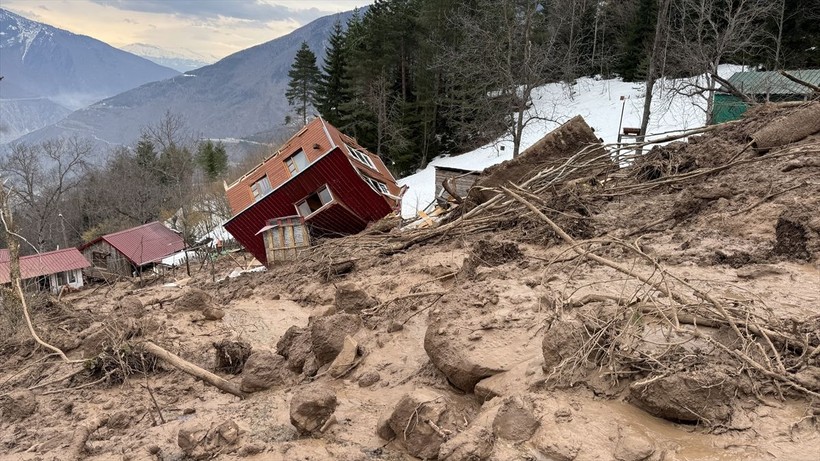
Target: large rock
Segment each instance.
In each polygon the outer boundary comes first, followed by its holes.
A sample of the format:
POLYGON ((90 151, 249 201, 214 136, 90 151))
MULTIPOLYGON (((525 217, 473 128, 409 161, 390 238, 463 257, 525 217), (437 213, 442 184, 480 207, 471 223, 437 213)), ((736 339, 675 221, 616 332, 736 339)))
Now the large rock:
POLYGON ((458 419, 444 396, 429 390, 421 389, 403 396, 394 409, 388 421, 390 427, 396 435, 396 440, 403 445, 410 455, 424 459, 436 459, 440 448, 445 439, 435 428, 455 433, 457 429, 458 419))
POLYGON ((493 451, 494 441, 493 434, 485 427, 479 425, 471 427, 452 438, 441 445, 439 450, 438 459, 444 461, 479 461, 488 460, 493 451))
POLYGON ((352 368, 356 360, 358 348, 358 344, 351 336, 345 336, 342 349, 330 365, 327 372, 331 376, 335 378, 339 378, 341 377, 352 368))
POLYGON ((347 283, 337 286, 335 293, 334 303, 336 312, 342 312, 357 313, 363 310, 376 306, 378 302, 367 294, 364 290, 360 288, 354 283, 347 283))
POLYGON ((320 366, 333 361, 342 349, 344 344, 344 338, 347 336, 352 336, 358 331, 361 326, 361 320, 357 315, 340 313, 329 316, 316 319, 311 326, 311 340, 312 350, 317 361, 320 366))
POLYGON ((183 311, 203 311, 207 308, 210 308, 215 306, 212 296, 202 290, 195 288, 187 288, 182 294, 174 303, 174 307, 178 310, 183 311))
POLYGON ((651 380, 635 382, 630 387, 630 401, 655 416, 676 422, 702 423, 712 426, 728 421, 732 414, 732 403, 738 385, 731 374, 731 370, 723 370, 715 368, 706 369, 681 372, 651 380))
POLYGON ((300 390, 293 395, 290 405, 290 421, 300 434, 305 435, 317 433, 333 414, 337 405, 337 401, 335 393, 325 388, 313 387, 309 387, 300 390))
POLYGON ((507 397, 503 400, 492 424, 494 436, 511 441, 524 441, 530 439, 541 424, 535 414, 534 406, 531 400, 525 397, 516 395, 507 397))
POLYGON ((623 427, 619 429, 619 438, 613 455, 617 461, 643 461, 652 456, 656 449, 653 440, 641 431, 628 427, 623 427))
POLYGON ((532 327, 543 321, 542 315, 522 306, 514 308, 501 306, 490 312, 481 313, 474 307, 450 304, 432 314, 425 336, 424 347, 433 364, 444 374, 455 387, 467 392, 472 392, 475 386, 480 380, 510 369, 515 365, 539 355, 538 342, 531 339, 532 327))
POLYGON ((227 420, 215 426, 209 421, 196 418, 184 422, 180 425, 177 436, 177 444, 189 459, 211 459, 219 455, 236 449, 240 436, 240 430, 237 424, 232 420, 227 420))
POLYGON ((542 352, 544 359, 543 367, 544 371, 548 373, 552 372, 553 368, 559 365, 565 360, 569 359, 579 354, 588 340, 589 336, 583 323, 577 320, 556 320, 551 323, 549 328, 546 332, 542 344, 542 352))
POLYGON ((6 395, 0 396, 0 415, 4 421, 17 421, 22 420, 30 416, 37 410, 38 404, 35 394, 26 389, 12 392, 6 395))
POLYGON ((290 380, 290 374, 286 367, 286 362, 284 358, 270 350, 263 349, 261 350, 253 351, 245 363, 242 373, 242 379, 240 387, 243 392, 256 392, 288 384, 290 380))
POLYGON ((305 363, 311 354, 311 350, 310 331, 305 328, 300 328, 296 326, 291 326, 282 336, 277 343, 276 348, 277 353, 287 359, 287 367, 294 372, 299 373, 303 371, 305 363))

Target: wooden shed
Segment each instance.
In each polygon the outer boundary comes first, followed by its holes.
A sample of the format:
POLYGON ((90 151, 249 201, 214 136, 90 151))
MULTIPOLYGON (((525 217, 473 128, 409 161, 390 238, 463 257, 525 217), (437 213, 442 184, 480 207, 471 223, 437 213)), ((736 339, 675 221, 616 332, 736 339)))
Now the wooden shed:
POLYGON ((435 166, 436 197, 440 197, 447 194, 444 188, 444 181, 449 181, 456 193, 462 198, 466 197, 470 188, 474 185, 481 172, 477 171, 441 166, 435 166))
POLYGON ((123 276, 128 277, 136 275, 155 265, 168 255, 181 251, 185 245, 181 236, 159 222, 153 222, 141 226, 102 236, 78 248, 91 263, 92 267, 86 271, 88 276, 95 278, 107 278, 111 276, 123 276))

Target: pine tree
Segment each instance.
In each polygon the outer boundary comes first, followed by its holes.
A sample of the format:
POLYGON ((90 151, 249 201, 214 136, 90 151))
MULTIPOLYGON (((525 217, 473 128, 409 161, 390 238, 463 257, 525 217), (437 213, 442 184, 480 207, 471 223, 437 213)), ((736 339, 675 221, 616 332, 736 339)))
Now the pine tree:
POLYGON ((341 126, 343 115, 343 107, 351 98, 348 84, 346 46, 346 35, 341 22, 337 20, 329 38, 329 46, 326 51, 322 72, 316 91, 316 106, 320 114, 333 125, 341 126))
POLYGON ((307 124, 307 116, 308 106, 313 106, 316 102, 316 93, 321 75, 316 63, 316 55, 311 51, 306 42, 303 42, 296 55, 294 62, 288 74, 290 79, 286 93, 286 97, 289 104, 296 107, 295 112, 302 117, 303 124, 307 124))
POLYGON ((226 171, 227 171, 228 161, 226 150, 222 141, 215 144, 210 140, 207 140, 199 145, 197 156, 197 161, 209 179, 212 180, 216 179, 226 171))

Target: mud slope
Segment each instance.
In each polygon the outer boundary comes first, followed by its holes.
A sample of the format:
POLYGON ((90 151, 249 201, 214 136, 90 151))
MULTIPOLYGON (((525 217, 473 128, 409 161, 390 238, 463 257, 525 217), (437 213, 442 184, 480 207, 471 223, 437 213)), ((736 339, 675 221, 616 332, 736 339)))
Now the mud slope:
POLYGON ((6 292, 0 349, 0 459, 180 460, 185 459, 314 460, 753 460, 768 459, 813 460, 820 451, 820 213, 820 134, 760 152, 749 147, 750 135, 794 113, 796 107, 768 106, 752 110, 744 120, 640 153, 621 151, 621 169, 569 162, 545 167, 526 188, 498 184, 491 199, 465 219, 454 212, 447 225, 401 233, 384 225, 357 236, 319 243, 304 261, 228 279, 238 259, 225 257, 217 262, 215 283, 208 267, 188 278, 169 276, 144 288, 128 282, 90 288, 57 299, 31 298, 35 324, 43 339, 63 349, 75 363, 64 363, 31 341, 6 292), (141 345, 149 340, 242 389, 246 399, 225 393, 144 352, 141 345))

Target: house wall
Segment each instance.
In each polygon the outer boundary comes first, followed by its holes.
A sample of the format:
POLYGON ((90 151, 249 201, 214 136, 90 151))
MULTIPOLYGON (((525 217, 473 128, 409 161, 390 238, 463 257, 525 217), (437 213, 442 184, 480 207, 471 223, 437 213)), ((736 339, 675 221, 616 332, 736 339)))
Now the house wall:
POLYGON ((327 183, 338 206, 335 205, 315 214, 307 221, 313 226, 325 233, 349 234, 361 231, 368 222, 377 221, 392 211, 394 204, 361 180, 346 154, 340 148, 336 148, 321 160, 313 164, 294 180, 287 183, 273 193, 256 202, 255 206, 245 210, 228 221, 224 227, 250 252, 265 265, 267 261, 262 234, 256 235, 259 230, 264 227, 269 219, 297 215, 295 204, 327 183))
MULTIPOLYGON (((80 289, 83 285, 83 279, 82 270, 78 269, 76 270, 66 271, 62 273, 66 281, 70 280, 69 276, 72 272, 76 282, 67 282, 66 285, 74 289, 80 289)), ((53 293, 59 293, 61 286, 59 282, 59 274, 50 274, 49 277, 49 284, 50 288, 53 293)))
POLYGON ((342 144, 349 144, 361 151, 368 154, 376 169, 371 168, 352 157, 348 156, 350 163, 355 165, 365 174, 386 184, 392 195, 399 195, 399 189, 388 169, 379 157, 370 153, 351 138, 340 133, 333 127, 323 122, 320 118, 316 118, 286 143, 279 151, 242 177, 228 188, 226 192, 231 211, 235 215, 254 203, 254 198, 251 186, 267 175, 273 190, 293 177, 284 161, 300 149, 305 152, 308 161, 312 163, 327 153, 334 145, 341 148, 347 156, 347 150, 342 144))
POLYGON ((134 270, 132 263, 121 253, 105 241, 102 240, 82 250, 83 255, 91 263, 92 267, 86 269, 86 274, 93 277, 100 277, 104 278, 106 274, 112 274, 122 276, 131 277, 134 270), (109 255, 104 260, 104 264, 100 264, 99 258, 95 259, 94 254, 95 252, 109 255))
POLYGON ((438 197, 442 193, 443 188, 442 184, 445 179, 454 179, 456 192, 463 198, 467 196, 469 190, 478 178, 478 173, 468 173, 463 171, 449 170, 436 167, 435 172, 436 197, 438 197))

